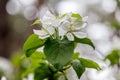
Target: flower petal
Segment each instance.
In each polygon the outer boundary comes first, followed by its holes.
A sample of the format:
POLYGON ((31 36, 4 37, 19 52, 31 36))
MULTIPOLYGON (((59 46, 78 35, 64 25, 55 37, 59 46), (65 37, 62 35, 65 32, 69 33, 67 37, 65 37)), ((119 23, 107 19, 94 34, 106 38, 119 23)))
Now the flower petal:
POLYGON ((39 36, 39 39, 45 39, 49 37, 51 35, 46 35, 42 36, 39 36))
POLYGON ((72 18, 71 24, 72 24, 71 28, 72 30, 79 29, 80 29, 83 23, 82 23, 81 19, 72 18))
POLYGON ((37 30, 33 29, 34 34, 38 35, 40 39, 44 39, 50 36, 48 33, 43 30, 37 30))
POLYGON ((33 29, 34 34, 40 35, 40 36, 49 34, 43 30, 37 30, 33 29))
POLYGON ((75 27, 72 26, 72 30, 75 32, 84 30, 87 26, 87 23, 83 23, 79 26, 75 27))
POLYGON ((47 11, 41 20, 42 24, 47 24, 52 25, 53 21, 55 20, 55 16, 48 11, 47 11))
POLYGON ((88 18, 88 16, 86 16, 82 18, 83 23, 84 22, 87 22, 88 18))
POLYGON ((49 26, 44 28, 49 32, 47 33, 51 35, 54 34, 55 30, 56 29, 52 26, 49 26))
POLYGON ((53 22, 54 27, 59 27, 60 25, 60 20, 58 19, 56 19, 55 22, 53 22))
POLYGON ((67 35, 66 35, 69 41, 74 41, 74 37, 71 33, 67 33, 67 35))
POLYGON ((41 21, 42 23, 42 25, 50 25, 54 27, 59 27, 60 23, 60 19, 56 16, 55 16, 48 11, 47 11, 45 15, 43 17, 41 21))
POLYGON ((87 33, 79 31, 80 32, 73 32, 75 36, 79 38, 83 38, 87 37, 87 33))
POLYGON ((62 19, 61 17, 61 22, 67 21, 70 22, 71 21, 71 17, 72 13, 67 13, 62 19))
POLYGON ((86 26, 87 28, 88 22, 87 24, 86 22, 82 24, 81 29, 85 28, 86 26))
POLYGON ((65 17, 65 20, 71 21, 72 12, 68 13, 65 17))
POLYGON ((55 18, 55 16, 49 11, 47 11, 43 17, 42 19, 45 20, 49 18, 50 19, 55 18))
POLYGON ((66 19, 65 21, 61 23, 61 27, 66 31, 69 31, 70 27, 70 21, 69 23, 66 19))
POLYGON ((68 32, 63 29, 64 28, 58 27, 58 28, 59 36, 63 36, 68 32))

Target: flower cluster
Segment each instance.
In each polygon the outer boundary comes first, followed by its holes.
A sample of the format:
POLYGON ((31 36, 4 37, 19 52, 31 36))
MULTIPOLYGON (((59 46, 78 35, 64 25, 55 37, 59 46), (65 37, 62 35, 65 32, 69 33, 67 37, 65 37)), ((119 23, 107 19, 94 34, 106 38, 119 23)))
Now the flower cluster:
POLYGON ((40 19, 40 24, 41 22, 42 26, 41 30, 35 30, 34 28, 33 32, 38 35, 40 39, 44 39, 50 37, 52 37, 54 39, 59 39, 59 40, 63 39, 64 35, 65 36, 69 39, 67 40, 74 41, 74 36, 79 37, 77 38, 81 38, 84 34, 85 35, 87 34, 83 32, 82 29, 86 27, 84 26, 87 26, 86 18, 88 17, 83 18, 78 14, 69 13, 58 16, 56 16, 50 13, 51 12, 46 12, 46 14, 42 17, 44 18, 40 19))
POLYGON ((86 68, 93 68, 99 70, 101 69, 99 65, 95 62, 91 60, 79 57, 79 53, 74 52, 76 47, 74 44, 79 44, 79 43, 88 45, 94 48, 95 50, 95 47, 91 40, 85 36, 82 35, 85 34, 83 35, 87 34, 83 32, 85 27, 87 26, 86 17, 84 18, 82 18, 79 14, 71 13, 64 14, 57 16, 54 15, 49 12, 47 12, 43 17, 42 19, 38 20, 37 20, 32 24, 41 24, 42 25, 41 30, 33 30, 35 34, 33 34, 29 37, 25 43, 23 48, 25 53, 27 57, 33 56, 37 56, 33 62, 36 62, 36 58, 38 57, 38 61, 40 61, 38 64, 39 64, 39 68, 37 64, 37 67, 35 65, 34 75, 34 79, 37 80, 45 80, 43 79, 52 80, 57 80, 61 78, 61 76, 65 76, 60 80, 68 80, 66 70, 73 68, 74 72, 76 73, 78 78, 80 79, 80 78, 85 71, 86 68), (35 52, 40 48, 44 51, 40 52, 35 52), (47 64, 46 62, 47 60, 47 64))

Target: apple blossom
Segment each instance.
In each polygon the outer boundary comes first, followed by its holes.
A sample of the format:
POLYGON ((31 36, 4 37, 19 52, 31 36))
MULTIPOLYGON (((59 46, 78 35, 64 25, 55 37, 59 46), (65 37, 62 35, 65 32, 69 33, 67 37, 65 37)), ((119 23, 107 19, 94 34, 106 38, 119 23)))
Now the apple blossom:
POLYGON ((84 29, 87 24, 86 19, 87 18, 83 18, 78 14, 69 13, 58 16, 56 16, 47 11, 45 15, 44 15, 42 19, 40 19, 40 21, 42 25, 42 26, 41 30, 33 30, 34 33, 38 35, 39 35, 40 40, 41 39, 44 39, 50 37, 52 37, 54 39, 61 39, 65 36, 69 39, 67 40, 74 41, 74 36, 78 37, 79 38, 84 37, 82 36, 87 34, 83 32, 82 29, 84 29))

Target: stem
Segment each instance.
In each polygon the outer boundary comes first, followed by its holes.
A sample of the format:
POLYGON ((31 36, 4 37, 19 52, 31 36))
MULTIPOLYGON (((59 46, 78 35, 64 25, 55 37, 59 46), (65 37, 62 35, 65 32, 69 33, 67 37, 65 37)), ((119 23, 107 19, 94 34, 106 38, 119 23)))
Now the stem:
POLYGON ((56 39, 59 40, 60 40, 58 29, 59 28, 55 28, 56 35, 56 39))
POLYGON ((49 70, 50 70, 52 74, 57 73, 57 71, 54 67, 49 64, 48 63, 49 70))
POLYGON ((69 69, 71 66, 71 65, 68 66, 62 69, 63 70, 69 69))
POLYGON ((63 70, 62 72, 64 76, 65 80, 68 80, 66 75, 63 70))

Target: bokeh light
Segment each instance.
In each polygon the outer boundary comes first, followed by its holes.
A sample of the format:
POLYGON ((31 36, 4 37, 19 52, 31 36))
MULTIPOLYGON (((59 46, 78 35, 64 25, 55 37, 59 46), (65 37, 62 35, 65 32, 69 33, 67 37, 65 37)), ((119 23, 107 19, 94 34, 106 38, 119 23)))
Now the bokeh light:
POLYGON ((77 1, 69 0, 71 1, 67 0, 65 1, 61 1, 57 6, 58 11, 60 14, 72 12, 76 13, 80 13, 81 15, 85 13, 86 10, 84 5, 77 1))
POLYGON ((19 13, 19 12, 21 8, 20 9, 21 6, 18 1, 14 0, 11 0, 7 3, 6 8, 7 12, 12 15, 14 15, 18 13, 19 13))
POLYGON ((102 7, 105 12, 110 13, 114 12, 116 8, 117 4, 115 0, 102 0, 102 7))
POLYGON ((33 20, 37 18, 36 12, 37 14, 37 8, 34 6, 28 6, 30 7, 26 7, 23 13, 25 18, 28 20, 33 20))

